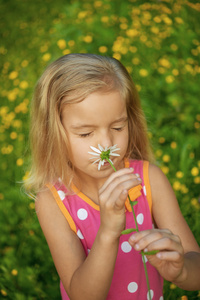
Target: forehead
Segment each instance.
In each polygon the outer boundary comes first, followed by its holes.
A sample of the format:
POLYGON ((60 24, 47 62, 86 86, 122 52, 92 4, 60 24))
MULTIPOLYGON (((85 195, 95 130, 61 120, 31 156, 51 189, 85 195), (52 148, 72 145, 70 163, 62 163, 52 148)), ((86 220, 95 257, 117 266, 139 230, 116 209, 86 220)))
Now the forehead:
POLYGON ((109 93, 93 93, 88 96, 82 101, 78 103, 65 105, 65 106, 62 112, 62 119, 63 123, 67 124, 78 123, 82 123, 86 122, 87 124, 92 123, 98 124, 104 122, 104 123, 113 122, 117 119, 127 116, 126 109, 126 102, 122 98, 118 91, 113 91, 109 93))

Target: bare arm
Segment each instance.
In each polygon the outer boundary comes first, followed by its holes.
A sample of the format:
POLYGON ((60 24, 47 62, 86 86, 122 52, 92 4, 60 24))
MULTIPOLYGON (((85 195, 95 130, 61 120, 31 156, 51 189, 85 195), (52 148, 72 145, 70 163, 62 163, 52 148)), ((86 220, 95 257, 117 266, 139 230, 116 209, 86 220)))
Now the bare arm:
POLYGON ((181 288, 188 290, 196 290, 200 289, 200 249, 192 233, 182 215, 179 206, 172 188, 165 175, 161 171, 160 169, 155 166, 151 165, 149 170, 150 182, 152 191, 153 207, 153 216, 158 228, 153 230, 141 232, 136 234, 130 238, 130 243, 137 250, 141 250, 148 249, 149 251, 154 250, 161 250, 158 254, 148 257, 150 263, 156 267, 159 272, 165 279, 173 282, 181 288))
POLYGON ((101 225, 91 250, 87 258, 86 257, 78 237, 71 230, 67 222, 58 207, 49 191, 39 194, 36 203, 36 210, 38 217, 41 226, 47 241, 57 270, 65 289, 72 300, 81 299, 94 300, 101 300, 106 299, 112 279, 118 248, 120 233, 124 228, 125 222, 124 203, 127 196, 127 190, 140 183, 137 179, 135 175, 131 174, 130 170, 124 169, 111 175, 111 177, 102 188, 100 192, 99 198, 101 210, 101 225))

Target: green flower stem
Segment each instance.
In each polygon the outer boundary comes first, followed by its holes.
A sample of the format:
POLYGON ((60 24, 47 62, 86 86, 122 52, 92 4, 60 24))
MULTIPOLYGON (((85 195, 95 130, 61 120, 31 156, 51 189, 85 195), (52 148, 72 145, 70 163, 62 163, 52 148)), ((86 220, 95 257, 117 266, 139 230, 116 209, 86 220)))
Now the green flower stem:
MULTIPOLYGON (((150 285, 148 275, 147 267, 145 261, 145 253, 142 251, 141 250, 142 260, 143 264, 145 273, 147 288, 148 290, 149 300, 152 300, 151 295, 150 289, 150 285)), ((135 231, 138 232, 139 232, 139 230, 136 217, 134 209, 133 205, 134 207, 133 201, 131 201, 129 194, 128 197, 131 207, 135 223, 136 228, 135 231)), ((106 159, 108 161, 115 172, 117 171, 113 164, 110 160, 109 158, 105 157, 103 158, 106 159)), ((124 234, 130 233, 128 231, 128 229, 127 232, 128 233, 123 233, 123 232, 125 232, 126 230, 121 233, 124 234)), ((134 231, 134 230, 135 229, 131 230, 134 231)))

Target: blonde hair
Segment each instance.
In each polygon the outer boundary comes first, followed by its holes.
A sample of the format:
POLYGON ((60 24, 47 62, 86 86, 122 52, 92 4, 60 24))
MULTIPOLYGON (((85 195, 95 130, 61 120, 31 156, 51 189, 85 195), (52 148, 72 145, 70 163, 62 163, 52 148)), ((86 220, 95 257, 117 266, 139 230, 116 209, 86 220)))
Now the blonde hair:
POLYGON ((127 152, 127 157, 136 159, 147 160, 151 160, 152 156, 147 135, 147 130, 145 118, 142 111, 137 91, 131 78, 124 66, 120 62, 113 58, 90 54, 69 54, 60 58, 48 66, 36 85, 35 91, 32 102, 31 113, 31 118, 30 139, 32 155, 31 168, 28 178, 25 182, 25 189, 36 193, 42 189, 48 182, 55 183, 60 177, 68 189, 73 178, 73 166, 70 161, 70 154, 67 136, 62 123, 61 115, 63 107, 67 104, 77 103, 82 101, 90 94, 96 92, 109 92, 117 89, 126 102, 129 128, 129 142, 127 152))

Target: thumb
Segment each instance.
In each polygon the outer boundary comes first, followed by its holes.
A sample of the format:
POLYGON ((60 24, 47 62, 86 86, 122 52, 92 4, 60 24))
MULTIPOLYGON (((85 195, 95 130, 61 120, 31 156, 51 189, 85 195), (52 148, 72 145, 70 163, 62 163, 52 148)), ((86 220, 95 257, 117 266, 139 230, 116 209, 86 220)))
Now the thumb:
POLYGON ((118 210, 124 209, 125 202, 127 198, 128 194, 128 192, 125 188, 121 193, 118 199, 116 200, 115 205, 115 209, 118 210))

